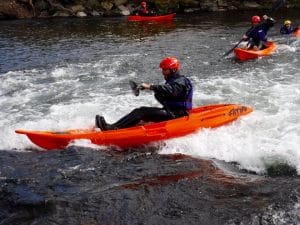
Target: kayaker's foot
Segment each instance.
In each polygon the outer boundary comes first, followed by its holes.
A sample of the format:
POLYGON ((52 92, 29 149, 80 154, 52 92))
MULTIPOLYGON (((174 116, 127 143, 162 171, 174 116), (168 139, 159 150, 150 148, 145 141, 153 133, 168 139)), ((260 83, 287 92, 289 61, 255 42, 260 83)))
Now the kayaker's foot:
POLYGON ((96 115, 95 120, 95 126, 101 129, 102 131, 103 129, 100 119, 101 117, 98 115, 96 115))
POLYGON ((96 115, 96 126, 100 128, 103 131, 116 129, 113 125, 107 124, 103 116, 96 115))

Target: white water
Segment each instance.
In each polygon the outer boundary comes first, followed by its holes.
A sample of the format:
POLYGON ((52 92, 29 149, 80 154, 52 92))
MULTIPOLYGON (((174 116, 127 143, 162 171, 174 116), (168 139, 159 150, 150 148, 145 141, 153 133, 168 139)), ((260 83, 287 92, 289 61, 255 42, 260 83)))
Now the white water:
MULTIPOLYGON (((183 65, 183 74, 190 74, 195 87, 194 100, 194 105, 202 105, 220 103, 237 103, 253 106, 254 112, 228 125, 214 129, 205 129, 188 136, 166 141, 160 152, 165 153, 181 153, 222 160, 238 162, 242 168, 247 169, 261 173, 265 171, 266 165, 276 162, 286 163, 297 168, 298 174, 300 173, 300 65, 299 47, 299 40, 290 45, 280 44, 277 51, 272 57, 246 62, 241 64, 224 59, 220 67, 212 65, 205 59, 195 63, 195 58, 188 56, 179 57, 183 65), (208 70, 211 74, 206 74, 208 70)), ((144 105, 158 105, 153 96, 150 92, 143 92, 138 98, 132 95, 128 83, 129 79, 140 81, 162 82, 162 77, 159 70, 155 64, 161 59, 156 55, 152 56, 142 52, 135 53, 107 55, 104 59, 93 59, 89 62, 65 63, 47 68, 39 68, 11 71, 0 74, 0 148, 7 150, 24 150, 28 148, 37 148, 25 136, 16 134, 14 129, 51 130, 60 130, 76 128, 85 128, 94 126, 94 118, 96 114, 103 114, 108 122, 113 122, 136 107, 144 105), (147 64, 139 65, 145 57, 150 58, 147 64), (145 71, 150 71, 144 76, 145 71)), ((170 35, 172 38, 185 39, 184 30, 170 35)), ((96 147, 87 142, 79 141, 76 145, 96 147)), ((191 37, 190 43, 196 40, 199 36, 191 37)), ((152 42, 160 37, 156 37, 147 41, 152 42)), ((157 46, 159 54, 161 46, 157 46)))
POLYGON ((299 57, 293 59, 295 64, 292 66, 286 59, 286 62, 276 63, 276 67, 266 71, 265 68, 251 68, 251 71, 233 71, 234 77, 226 79, 218 78, 209 80, 201 85, 199 89, 202 90, 210 89, 210 85, 215 88, 211 94, 203 96, 200 92, 199 98, 209 102, 211 101, 240 103, 250 105, 254 108, 254 112, 229 125, 214 129, 206 129, 190 136, 173 140, 167 142, 167 146, 161 151, 164 153, 183 153, 197 156, 220 159, 229 162, 238 162, 242 168, 261 173, 265 172, 265 167, 274 163, 286 163, 296 168, 299 175, 300 171, 300 78, 299 55, 299 40, 291 46, 285 45, 279 45, 277 52, 275 57, 283 57, 288 52, 295 52, 299 57))

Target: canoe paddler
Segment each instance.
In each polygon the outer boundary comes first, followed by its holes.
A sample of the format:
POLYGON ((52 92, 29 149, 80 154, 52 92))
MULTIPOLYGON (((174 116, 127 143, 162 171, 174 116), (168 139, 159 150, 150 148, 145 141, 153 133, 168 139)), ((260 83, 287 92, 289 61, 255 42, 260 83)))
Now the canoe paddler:
POLYGON ((108 130, 124 128, 131 127, 136 125, 142 121, 147 122, 159 122, 163 121, 177 118, 188 115, 189 111, 192 107, 193 88, 190 79, 184 76, 179 74, 180 67, 180 63, 178 59, 174 57, 166 57, 160 62, 160 66, 165 82, 164 84, 158 85, 143 83, 139 86, 142 89, 150 90, 154 92, 154 96, 157 100, 163 107, 146 107, 146 106, 135 109, 116 122, 112 124, 108 124, 105 120, 103 116, 96 115, 96 127, 99 127, 102 131, 108 130))
POLYGON ((251 20, 252 26, 244 35, 243 38, 244 41, 248 41, 247 48, 248 49, 260 50, 265 48, 268 47, 264 44, 267 42, 267 33, 272 26, 274 26, 275 21, 273 18, 269 17, 266 15, 263 16, 263 20, 262 22, 260 16, 255 15, 256 16, 252 16, 251 20))
POLYGON ((133 10, 134 11, 130 14, 134 15, 145 16, 149 15, 149 11, 147 5, 148 4, 144 1, 142 1, 140 5, 141 6, 139 6, 133 10))

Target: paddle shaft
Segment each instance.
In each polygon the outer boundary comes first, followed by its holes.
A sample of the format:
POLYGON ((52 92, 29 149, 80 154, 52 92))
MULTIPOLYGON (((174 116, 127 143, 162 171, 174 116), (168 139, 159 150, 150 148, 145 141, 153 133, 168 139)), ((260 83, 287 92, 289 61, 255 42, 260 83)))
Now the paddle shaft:
MULTIPOLYGON (((227 56, 229 54, 237 47, 238 47, 238 45, 245 39, 242 38, 238 43, 223 55, 223 57, 227 56)), ((260 24, 253 27, 251 28, 253 29, 250 29, 248 33, 251 33, 251 31, 258 26, 262 24, 261 22, 260 24)))

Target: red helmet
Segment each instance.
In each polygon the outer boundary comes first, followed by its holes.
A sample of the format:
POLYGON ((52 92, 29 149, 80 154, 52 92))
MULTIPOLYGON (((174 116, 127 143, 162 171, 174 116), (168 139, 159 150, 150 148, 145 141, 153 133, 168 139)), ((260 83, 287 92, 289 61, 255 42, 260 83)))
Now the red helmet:
POLYGON ((180 63, 178 59, 174 57, 167 57, 163 59, 160 63, 160 68, 163 69, 174 69, 179 70, 180 66, 180 63))
POLYGON ((146 7, 146 2, 144 0, 142 3, 141 1, 141 6, 144 7, 146 7))
POLYGON ((255 15, 256 16, 252 16, 251 21, 253 23, 260 23, 261 19, 259 16, 255 15))

